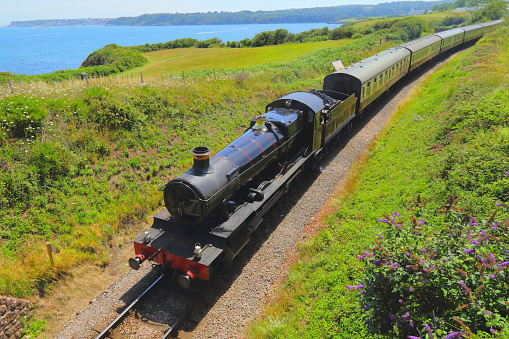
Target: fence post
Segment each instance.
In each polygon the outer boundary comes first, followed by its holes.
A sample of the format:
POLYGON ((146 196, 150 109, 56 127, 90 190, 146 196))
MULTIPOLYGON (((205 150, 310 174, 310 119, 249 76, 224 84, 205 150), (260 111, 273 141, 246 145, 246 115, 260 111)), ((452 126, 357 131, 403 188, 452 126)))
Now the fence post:
POLYGON ((183 71, 182 74, 183 81, 185 82, 185 71, 183 71))
POLYGON ((54 261, 52 254, 52 245, 48 242, 47 241, 46 246, 47 250, 51 265, 53 267, 55 266, 54 261))
POLYGON ((13 85, 12 84, 11 79, 12 78, 8 77, 8 81, 11 91, 11 93, 14 93, 13 85))
POLYGON ((214 80, 216 80, 216 71, 217 70, 213 69, 214 76, 214 80))
POLYGON ((140 71, 141 83, 142 84, 144 84, 143 75, 140 71))

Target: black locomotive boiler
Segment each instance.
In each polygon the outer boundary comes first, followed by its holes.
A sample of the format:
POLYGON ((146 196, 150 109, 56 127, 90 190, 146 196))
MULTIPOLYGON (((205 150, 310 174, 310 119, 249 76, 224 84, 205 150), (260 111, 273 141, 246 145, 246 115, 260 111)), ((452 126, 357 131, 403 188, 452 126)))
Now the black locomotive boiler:
POLYGON ((188 288, 195 279, 209 280, 222 268, 230 263, 249 240, 252 233, 261 223, 266 213, 284 194, 295 177, 306 168, 314 165, 321 152, 331 141, 340 132, 371 103, 407 74, 437 56, 478 39, 485 34, 496 29, 500 20, 450 30, 425 37, 389 49, 324 77, 323 90, 291 93, 267 105, 264 114, 254 117, 244 134, 215 154, 206 147, 196 147, 191 152, 195 162, 191 168, 161 187, 166 208, 155 216, 153 225, 146 231, 134 239, 135 257, 128 261, 134 270, 145 260, 151 260, 175 272, 176 280, 181 287, 188 288))

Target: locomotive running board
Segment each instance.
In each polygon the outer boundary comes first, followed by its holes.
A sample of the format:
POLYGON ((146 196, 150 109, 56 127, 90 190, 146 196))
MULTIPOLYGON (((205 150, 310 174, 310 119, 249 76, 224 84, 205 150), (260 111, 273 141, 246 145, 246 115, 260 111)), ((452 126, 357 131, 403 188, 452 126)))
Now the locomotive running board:
POLYGON ((264 198, 262 201, 250 203, 240 208, 232 214, 228 220, 219 225, 211 231, 211 234, 221 238, 228 239, 228 243, 234 254, 238 253, 249 239, 251 233, 258 227, 261 222, 263 217, 278 200, 288 191, 290 183, 301 173, 304 168, 305 163, 310 159, 313 153, 308 154, 308 155, 297 160, 294 164, 286 173, 275 178, 274 181, 263 190, 264 198))

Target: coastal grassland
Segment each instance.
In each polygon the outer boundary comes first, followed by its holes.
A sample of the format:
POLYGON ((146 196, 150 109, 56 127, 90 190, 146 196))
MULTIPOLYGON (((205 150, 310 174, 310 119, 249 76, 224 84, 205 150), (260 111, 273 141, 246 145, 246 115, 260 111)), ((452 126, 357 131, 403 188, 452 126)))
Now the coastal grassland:
POLYGON ((391 41, 380 44, 377 36, 367 36, 341 46, 318 49, 289 63, 266 64, 253 67, 225 69, 214 78, 210 76, 212 70, 192 71, 185 81, 177 77, 154 78, 153 82, 140 83, 138 79, 131 83, 110 78, 90 81, 90 87, 83 81, 47 83, 32 82, 0 87, 0 290, 0 294, 25 297, 37 292, 43 294, 55 279, 66 274, 72 266, 87 262, 102 266, 108 265, 111 253, 123 245, 119 239, 132 237, 141 223, 162 208, 162 197, 157 188, 189 166, 192 161, 188 151, 198 145, 206 145, 216 151, 225 146, 247 127, 251 118, 263 112, 266 103, 290 92, 320 88, 324 76, 333 70, 330 62, 340 58, 347 65, 400 42, 391 41), (55 245, 60 252, 54 255, 56 267, 51 267, 46 252, 46 240, 55 245))
MULTIPOLYGON (((287 276, 277 289, 277 295, 269 304, 260 320, 253 324, 249 332, 249 338, 360 338, 405 337, 409 334, 423 338, 431 338, 422 322, 426 319, 436 337, 443 337, 451 330, 468 332, 459 325, 461 321, 474 332, 490 330, 493 334, 476 333, 479 337, 507 334, 508 299, 504 301, 507 295, 507 272, 504 279, 503 267, 509 259, 505 251, 496 258, 502 272, 499 276, 483 277, 481 259, 476 263, 469 251, 475 250, 478 233, 473 234, 467 245, 454 254, 451 274, 439 283, 440 273, 419 273, 430 281, 419 280, 411 287, 429 297, 439 291, 449 292, 453 299, 465 298, 470 292, 460 289, 462 279, 471 286, 475 302, 467 301, 466 305, 446 310, 447 302, 438 303, 435 313, 420 314, 416 311, 404 316, 405 308, 417 310, 426 305, 425 300, 399 301, 393 294, 409 294, 402 291, 397 277, 418 278, 411 268, 393 266, 394 274, 388 283, 395 285, 394 290, 376 292, 359 284, 369 284, 365 270, 377 270, 376 266, 368 263, 379 257, 376 242, 381 234, 390 239, 395 226, 389 219, 402 220, 403 228, 411 226, 408 217, 416 214, 407 208, 420 193, 422 200, 429 197, 423 230, 429 230, 428 236, 415 244, 417 256, 429 258, 424 249, 438 246, 431 231, 450 237, 444 229, 444 221, 436 211, 446 202, 446 209, 453 205, 447 197, 464 197, 459 203, 472 217, 467 217, 468 227, 485 227, 484 233, 499 232, 485 223, 493 211, 499 210, 496 220, 508 219, 509 211, 500 205, 509 201, 509 86, 509 30, 506 26, 480 40, 475 46, 461 53, 424 81, 411 98, 400 106, 393 119, 372 144, 366 155, 357 162, 345 186, 323 209, 323 218, 310 238, 298 246, 297 252, 291 259, 287 276), (382 313, 389 304, 396 308, 391 317, 377 318, 371 324, 365 321, 382 313), (487 289, 483 292, 484 283, 491 286, 501 278, 502 290, 487 289), (361 304, 355 294, 367 292, 361 300, 379 300, 361 304), (455 267, 470 271, 465 277, 455 267), (395 325, 396 319, 402 326, 398 332, 395 325), (388 331, 384 335, 378 326, 388 331)), ((398 256, 404 258, 408 238, 397 238, 398 256)), ((507 232, 496 240, 507 248, 507 232)), ((489 253, 494 247, 485 249, 489 253)))
MULTIPOLYGON (((469 17, 468 12, 460 12, 444 11, 442 12, 434 11, 427 14, 417 16, 421 19, 425 21, 429 24, 435 22, 439 22, 444 20, 444 19, 449 17, 456 18, 464 17, 468 19, 469 17)), ((385 22, 390 22, 395 20, 395 18, 372 18, 353 23, 353 27, 358 28, 362 28, 368 26, 372 26, 377 24, 382 24, 385 22)), ((398 20, 411 18, 412 16, 407 17, 399 17, 398 20)))
POLYGON ((336 47, 351 42, 347 39, 336 41, 327 41, 304 43, 299 43, 270 46, 247 48, 228 49, 224 48, 193 48, 162 50, 143 54, 149 59, 149 64, 128 71, 127 73, 141 73, 145 75, 166 75, 179 72, 192 70, 213 69, 233 68, 246 67, 270 63, 287 63, 292 61, 315 50, 331 47, 336 47))

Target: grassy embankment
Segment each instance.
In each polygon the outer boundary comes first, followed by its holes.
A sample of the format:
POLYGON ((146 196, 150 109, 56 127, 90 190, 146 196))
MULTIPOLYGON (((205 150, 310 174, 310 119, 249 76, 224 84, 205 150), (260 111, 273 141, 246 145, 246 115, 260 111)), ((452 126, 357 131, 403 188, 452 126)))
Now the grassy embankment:
MULTIPOLYGON (((89 89, 83 81, 51 83, 18 83, 12 90, 7 84, 0 89, 0 239, 1 245, 0 272, 0 294, 24 297, 45 289, 49 283, 72 267, 86 261, 105 266, 109 260, 109 253, 123 245, 120 237, 131 238, 137 225, 160 208, 163 200, 156 188, 181 171, 192 162, 187 151, 197 145, 206 145, 217 151, 242 132, 252 116, 259 114, 269 101, 289 92, 321 87, 323 76, 331 71, 330 62, 339 58, 347 65, 399 42, 391 41, 380 45, 376 36, 368 36, 351 43, 314 51, 285 64, 266 64, 242 69, 230 69, 218 74, 216 79, 210 76, 211 70, 197 71, 185 81, 169 77, 142 84, 108 79, 92 81, 89 89), (53 243, 60 251, 55 257, 55 267, 51 268, 46 252, 45 241, 53 243)), ((287 46, 279 46, 282 52, 287 46)))
MULTIPOLYGON (((323 210, 323 219, 315 236, 299 246, 291 264, 287 277, 278 288, 278 296, 269 305, 262 319, 251 327, 250 338, 377 338, 385 335, 370 333, 364 322, 372 313, 363 311, 354 293, 349 292, 346 286, 359 284, 365 274, 357 268, 364 266, 355 256, 374 249, 376 236, 383 233, 387 225, 376 220, 398 209, 402 221, 413 212, 405 208, 418 195, 431 199, 429 211, 438 210, 441 202, 451 195, 465 197, 460 203, 478 220, 486 220, 494 210, 499 210, 498 221, 508 217, 508 211, 494 204, 509 201, 509 44, 509 29, 505 27, 482 39, 473 47, 457 56, 426 80, 407 102, 402 103, 392 121, 372 144, 368 153, 355 165, 345 189, 337 194, 323 210)), ((461 276, 457 271, 442 283, 460 288, 461 276)), ((459 324, 450 318, 439 320, 445 328, 463 330, 459 324)), ((474 298, 483 298, 493 301, 496 294, 484 296, 481 288, 472 291, 474 298)), ((507 317, 509 300, 497 305, 503 318, 507 317)), ((462 308, 450 310, 465 322, 470 319, 461 315, 471 308, 462 308)), ((496 336, 501 330, 494 321, 487 327, 497 331, 487 337, 496 336)), ((438 222, 429 226, 438 233, 443 224, 438 222)), ((421 338, 430 337, 420 323, 421 338)), ((446 287, 432 285, 428 291, 439 290, 446 287)), ((475 316, 488 318, 488 312, 479 312, 475 316)), ((397 333, 392 332, 386 337, 396 337, 397 333)), ((430 238, 417 246, 424 247, 430 238)), ((458 291, 457 298, 466 294, 458 291)), ((477 269, 472 263, 470 269, 477 269)))

